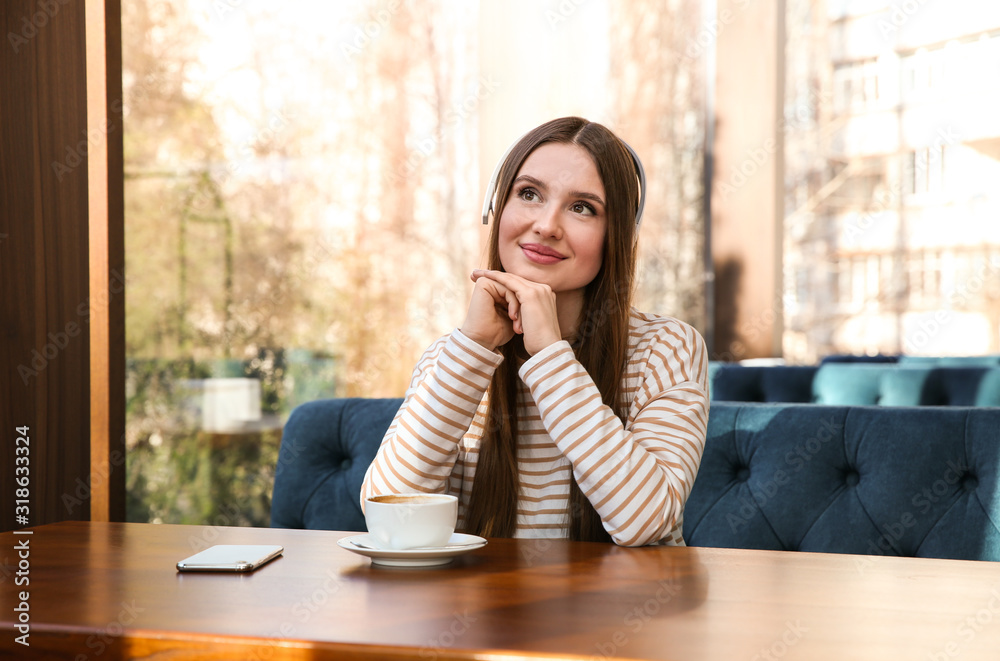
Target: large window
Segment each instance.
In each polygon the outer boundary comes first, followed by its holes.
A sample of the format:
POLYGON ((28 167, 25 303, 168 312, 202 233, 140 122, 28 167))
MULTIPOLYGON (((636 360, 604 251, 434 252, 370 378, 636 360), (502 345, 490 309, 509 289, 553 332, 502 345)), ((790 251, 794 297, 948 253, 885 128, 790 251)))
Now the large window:
POLYGON ((470 288, 468 274, 480 261, 483 240, 478 218, 483 180, 508 141, 538 122, 573 113, 608 123, 642 154, 650 181, 643 229, 638 305, 704 325, 702 216, 703 62, 688 42, 701 23, 700 2, 559 2, 373 1, 257 3, 140 0, 123 4, 126 175, 128 516, 130 520, 265 525, 282 425, 294 405, 332 396, 402 396, 419 353, 434 339, 460 323, 470 288))
POLYGON ((830 353, 920 353, 932 355, 1000 353, 1000 302, 995 293, 975 284, 1000 277, 1000 262, 988 259, 1000 245, 994 219, 1000 212, 1000 196, 994 183, 1000 172, 1000 116, 986 109, 998 107, 998 90, 991 80, 997 59, 1000 18, 993 7, 972 1, 929 0, 911 4, 788 0, 786 116, 807 117, 812 121, 786 122, 786 224, 784 254, 786 273, 813 271, 816 288, 808 292, 792 287, 785 327, 785 359, 808 364, 830 353), (949 319, 949 327, 931 335, 923 332, 926 318, 949 319), (824 289, 819 274, 839 271, 838 281, 824 289), (833 308, 814 307, 808 301, 837 299, 833 308), (816 100, 804 108, 801 98, 816 100), (964 338, 962 328, 976 329, 964 338))

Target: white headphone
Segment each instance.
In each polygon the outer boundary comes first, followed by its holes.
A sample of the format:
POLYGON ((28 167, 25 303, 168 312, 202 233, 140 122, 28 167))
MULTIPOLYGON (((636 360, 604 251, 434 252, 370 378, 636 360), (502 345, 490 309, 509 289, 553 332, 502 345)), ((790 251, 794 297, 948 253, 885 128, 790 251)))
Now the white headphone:
MULTIPOLYGON (((496 187, 500 172, 510 153, 523 137, 523 135, 509 146, 499 160, 493 172, 487 187, 482 210, 482 221, 485 226, 489 221, 489 215, 494 209, 494 197, 496 193, 496 187)), ((636 214, 636 237, 638 237, 638 229, 641 223, 645 203, 646 181, 644 169, 638 155, 630 145, 619 138, 619 140, 625 147, 631 156, 635 169, 640 188, 640 197, 636 214)))

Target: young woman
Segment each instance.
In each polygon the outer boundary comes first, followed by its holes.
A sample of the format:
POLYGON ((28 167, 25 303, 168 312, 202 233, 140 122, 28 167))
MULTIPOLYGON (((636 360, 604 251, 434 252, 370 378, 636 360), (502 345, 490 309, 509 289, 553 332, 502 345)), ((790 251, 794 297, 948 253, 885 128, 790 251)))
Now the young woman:
POLYGON ((418 362, 404 400, 366 476, 360 500, 382 493, 445 492, 459 496, 459 531, 492 537, 567 537, 578 540, 611 541, 624 546, 655 544, 682 545, 683 510, 703 453, 708 414, 706 349, 698 331, 676 319, 640 313, 631 307, 635 267, 640 164, 626 144, 600 124, 573 117, 550 121, 528 133, 511 149, 499 172, 488 269, 473 271, 474 289, 463 326, 435 342, 418 362))

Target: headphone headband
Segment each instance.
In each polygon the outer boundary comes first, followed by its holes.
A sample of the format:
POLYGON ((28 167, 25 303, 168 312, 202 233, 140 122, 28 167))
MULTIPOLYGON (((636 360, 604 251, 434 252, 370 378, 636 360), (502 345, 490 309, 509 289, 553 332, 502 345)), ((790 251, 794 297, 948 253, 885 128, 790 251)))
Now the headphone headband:
MULTIPOLYGON (((496 166, 489 181, 484 199, 482 211, 482 220, 484 225, 488 225, 490 212, 494 209, 493 200, 496 190, 497 181, 501 170, 508 157, 514 148, 524 137, 523 134, 506 149, 496 166)), ((639 181, 640 195, 636 217, 636 237, 638 237, 638 229, 641 223, 645 203, 646 181, 644 169, 637 153, 627 142, 618 138, 627 150, 632 158, 636 174, 639 181)))

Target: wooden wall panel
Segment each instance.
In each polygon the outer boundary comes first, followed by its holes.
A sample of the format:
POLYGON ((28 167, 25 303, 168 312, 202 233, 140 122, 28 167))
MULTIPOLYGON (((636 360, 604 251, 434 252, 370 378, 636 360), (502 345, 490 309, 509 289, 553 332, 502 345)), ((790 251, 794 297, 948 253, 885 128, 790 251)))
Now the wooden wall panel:
POLYGON ((712 359, 727 360, 781 356, 783 327, 782 275, 784 140, 784 0, 756 3, 745 0, 719 0, 713 29, 716 33, 716 64, 714 164, 711 197, 712 260, 714 265, 714 343, 712 359))
MULTIPOLYGON (((30 363, 36 328, 44 325, 43 306, 35 306, 35 261, 22 257, 33 254, 35 245, 34 144, 33 117, 35 105, 35 78, 31 65, 34 59, 30 43, 5 40, 0 46, 0 163, 0 322, 3 332, 3 341, 0 345, 0 397, 4 398, 0 412, 0 493, 4 494, 0 511, 0 525, 5 531, 14 528, 14 505, 8 496, 14 492, 16 427, 31 425, 30 440, 37 438, 37 405, 34 395, 38 386, 23 383, 18 364, 30 363)), ((22 27, 19 19, 28 14, 33 2, 13 0, 0 4, 0 35, 12 34, 19 38, 22 27)), ((37 483, 33 466, 28 464, 31 483, 37 483)))
POLYGON ((92 521, 125 521, 125 407, 124 230, 121 20, 120 0, 91 1, 87 3, 86 15, 88 135, 92 136, 88 153, 90 291, 91 295, 90 316, 90 511, 92 521))
MULTIPOLYGON (((109 300, 104 313, 95 314, 90 279, 90 225, 113 227, 112 215, 91 218, 88 168, 91 146, 103 139, 88 129, 87 27, 84 1, 56 2, 8 0, 0 4, 0 35, 7 36, 0 46, 0 244, 0 310, 4 341, 0 356, 0 491, 3 495, 0 524, 4 530, 22 526, 7 495, 14 493, 15 461, 14 439, 17 426, 30 428, 30 525, 90 517, 91 488, 104 489, 115 506, 105 509, 123 514, 124 490, 109 482, 100 486, 91 481, 91 328, 97 320, 110 330, 111 309, 123 306, 124 293, 109 300)), ((102 184, 105 197, 111 184, 102 184)))

